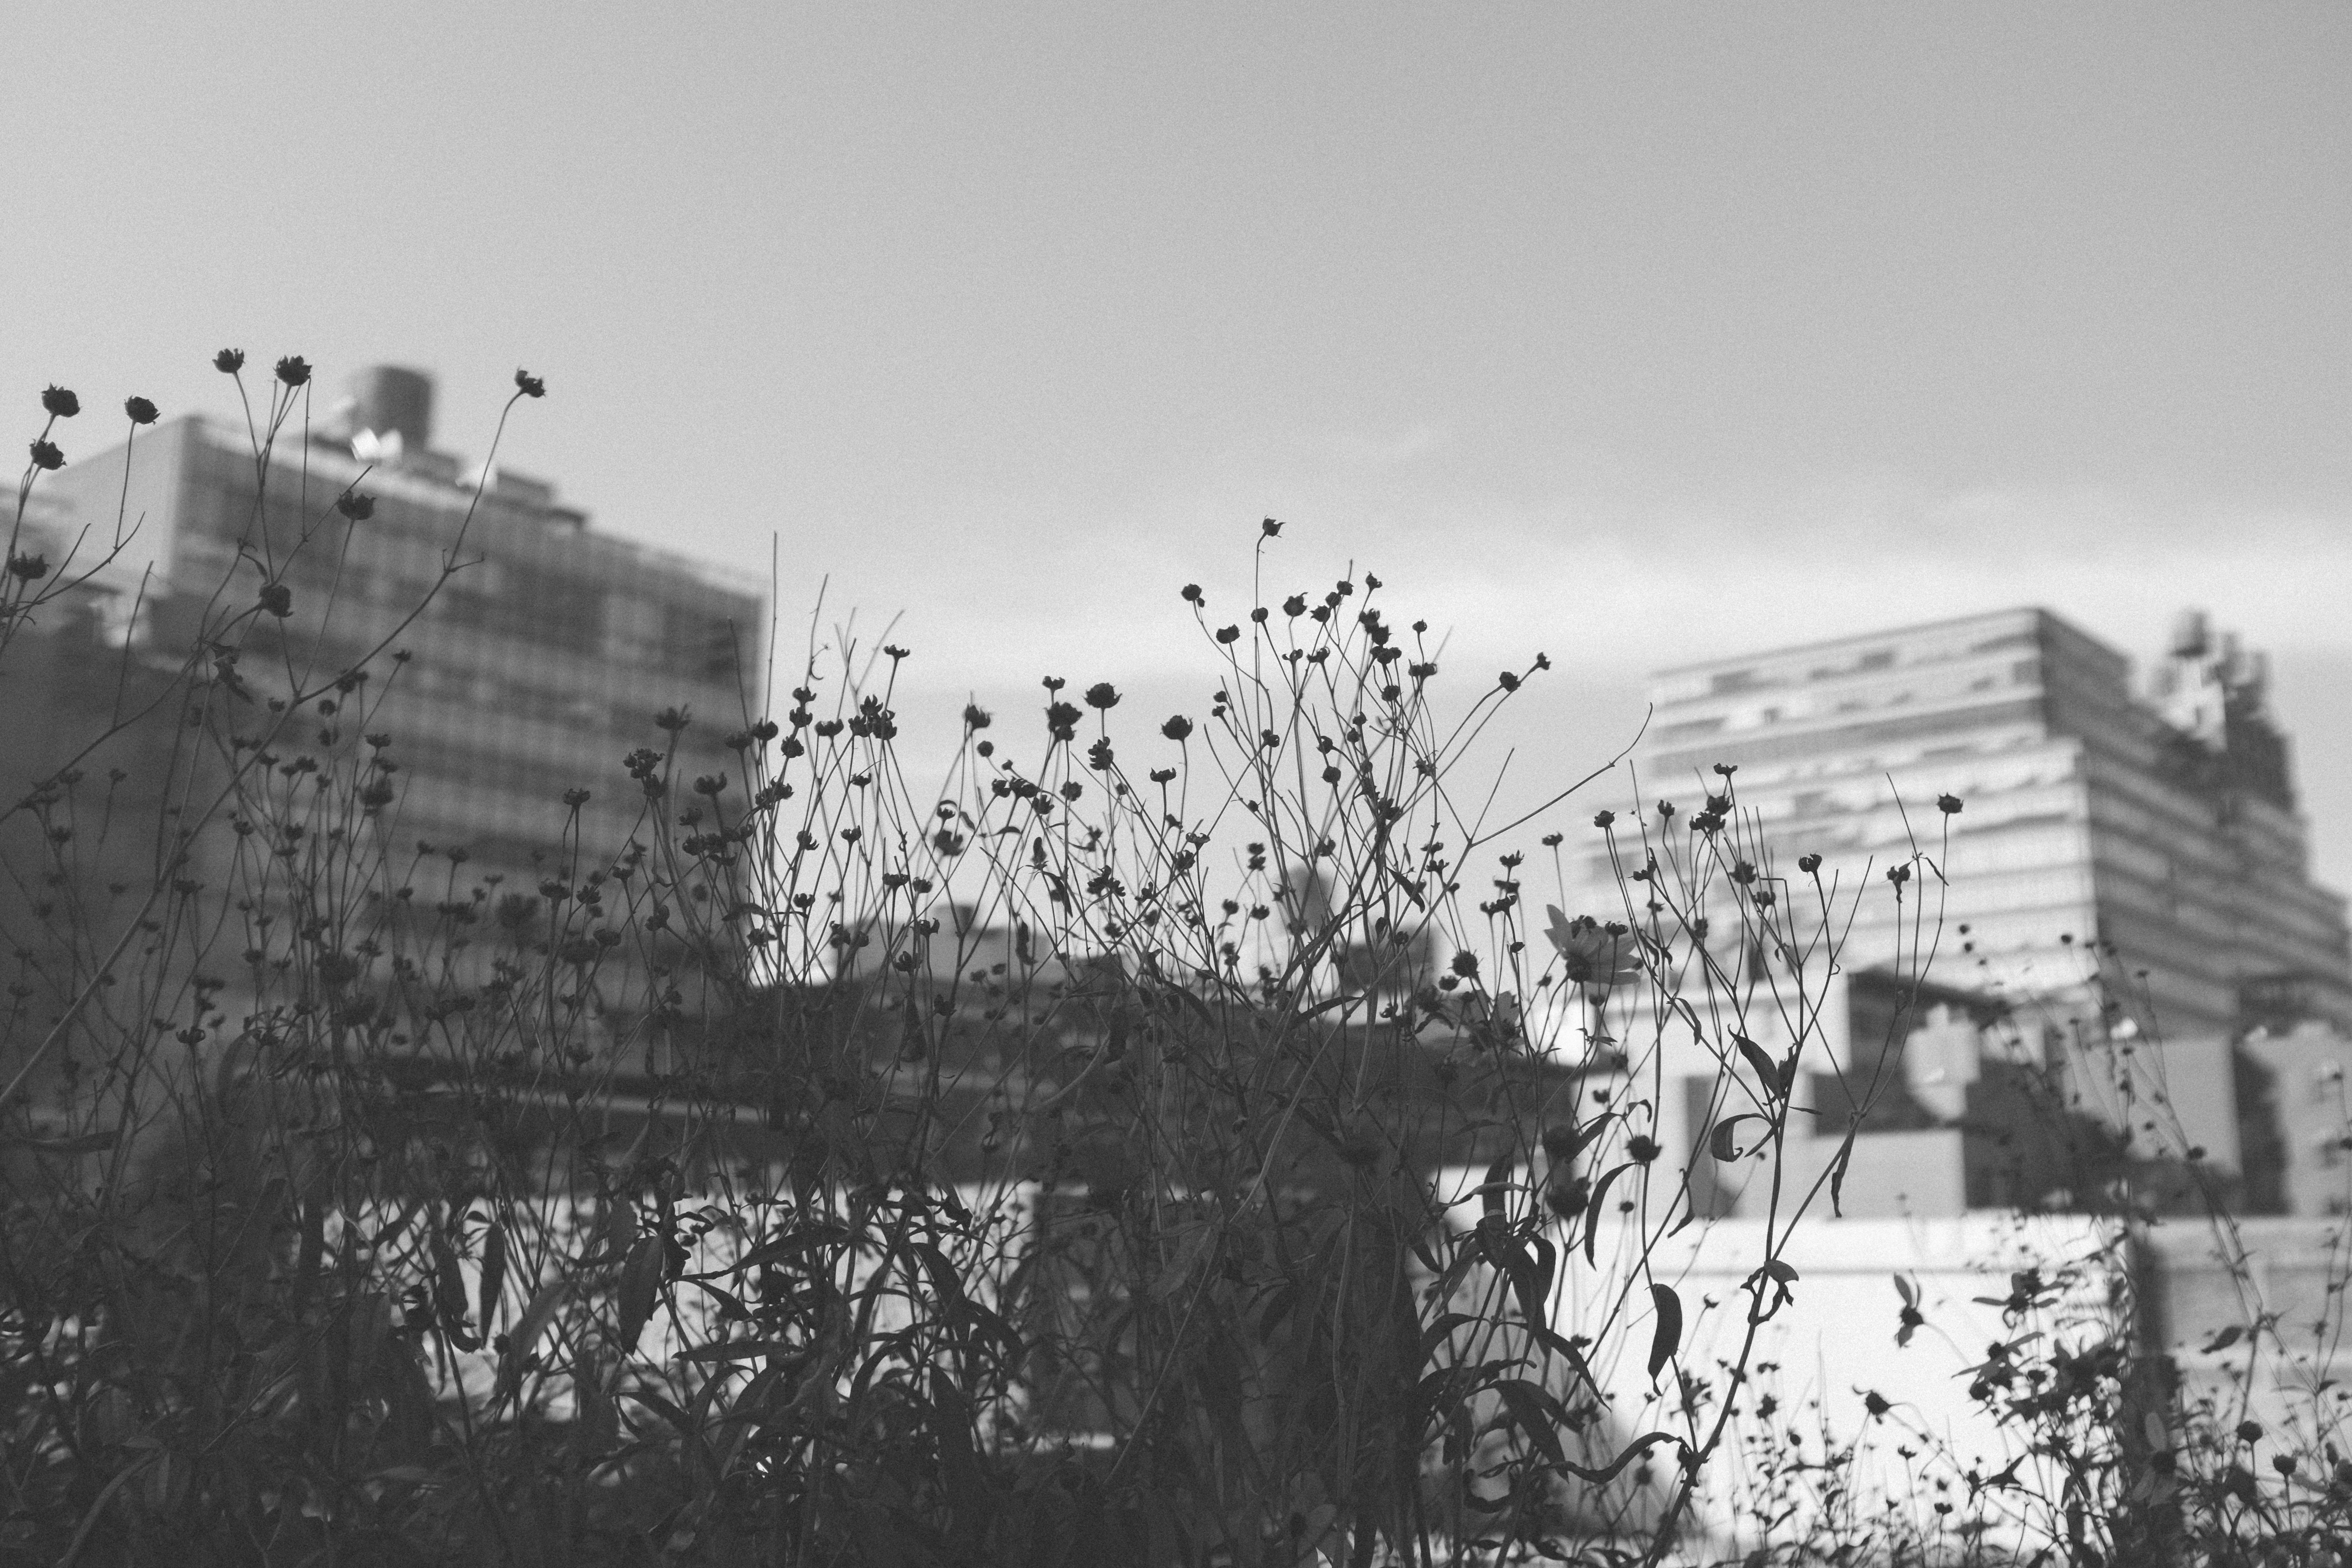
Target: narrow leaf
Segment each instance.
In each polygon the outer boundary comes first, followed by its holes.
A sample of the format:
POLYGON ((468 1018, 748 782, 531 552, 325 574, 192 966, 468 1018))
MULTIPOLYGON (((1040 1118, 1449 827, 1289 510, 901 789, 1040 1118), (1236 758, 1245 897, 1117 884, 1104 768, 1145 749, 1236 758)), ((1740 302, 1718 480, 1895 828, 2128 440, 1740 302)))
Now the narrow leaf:
POLYGON ((1481 1196, 1484 1217, 1500 1224, 1505 1219, 1506 1201, 1515 1165, 1514 1156, 1507 1152, 1489 1167, 1478 1190, 1481 1196))
POLYGON ((1584 1245, 1588 1266, 1594 1264, 1598 1225, 1610 1187, 1620 1174, 1632 1167, 1630 1162, 1613 1168, 1604 1173, 1597 1184, 1588 1207, 1584 1245))
POLYGON ((508 1349, 500 1367, 499 1379, 502 1388, 510 1393, 520 1386, 522 1365, 570 1293, 571 1283, 560 1280, 542 1287, 530 1300, 514 1331, 509 1336, 508 1349))
POLYGON ((1740 1122, 1750 1120, 1764 1121, 1765 1118, 1750 1113, 1740 1113, 1717 1121, 1709 1137, 1709 1152, 1717 1162, 1730 1163, 1745 1152, 1736 1145, 1737 1130, 1740 1122))
POLYGON ((1566 1465, 1566 1458, 1539 1388, 1523 1378, 1500 1379, 1496 1385, 1516 1425, 1542 1450, 1546 1458, 1555 1465, 1566 1465))
POLYGON ((484 1255, 478 1296, 478 1321, 484 1334, 490 1332, 494 1324, 502 1289, 506 1261, 507 1239, 504 1228, 494 1216, 488 1226, 484 1244, 484 1255))
POLYGON ((1780 1071, 1778 1064, 1755 1042, 1744 1036, 1736 1033, 1731 1037, 1747 1064, 1757 1078, 1760 1088, 1768 1098, 1780 1098, 1780 1071))
POLYGON ((663 1263, 663 1239, 657 1233, 649 1233, 637 1239, 623 1268, 619 1285, 620 1342, 625 1353, 633 1352, 654 1307, 663 1263))
POLYGON ((1647 1364, 1648 1376, 1654 1379, 1678 1350, 1683 1326, 1683 1310, 1677 1294, 1670 1286, 1654 1282, 1651 1288, 1656 1312, 1656 1326, 1647 1364))

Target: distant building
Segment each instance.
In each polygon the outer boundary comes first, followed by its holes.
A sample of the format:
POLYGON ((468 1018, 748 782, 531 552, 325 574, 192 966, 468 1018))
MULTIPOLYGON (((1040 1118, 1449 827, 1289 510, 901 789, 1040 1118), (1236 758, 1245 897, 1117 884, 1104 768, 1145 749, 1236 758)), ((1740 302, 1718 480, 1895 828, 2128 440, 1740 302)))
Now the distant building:
MULTIPOLYGON (((2310 1023, 2352 1028, 2352 976, 2344 898, 2311 881, 2286 740, 2265 707, 2266 668, 2193 615, 2182 617, 2152 680, 2136 692, 2127 658, 2045 611, 2025 608, 1710 662, 1656 677, 1654 721, 1638 761, 1641 800, 1675 799, 1688 812, 1723 785, 1715 765, 1733 764, 1739 807, 1757 816, 1777 861, 1767 871, 1796 880, 1798 856, 1816 852, 1846 894, 1863 891, 1822 1033, 1849 1076, 1884 1085, 1845 1191, 1851 1211, 1927 1213, 2051 1198, 2069 1163, 2160 1159, 2207 1163, 2266 1208, 2295 1205, 2257 1092, 2270 1069, 2236 1042, 2310 1023), (2026 1134, 2021 1072, 2056 1083, 2081 1125, 2026 1134), (1883 877, 1916 847, 1935 858, 1897 906, 1883 877), (1921 941, 1934 942, 1930 994, 1908 992, 1921 941), (2119 1072, 2165 1109, 2116 1091, 2119 1072), (1875 1072, 1892 1052, 1901 1069, 1875 1072)), ((1671 1147, 1703 1148, 1706 1100, 1696 1093, 1670 1099, 1671 1147)), ((1820 1079, 1822 1163, 1845 1128, 1820 1079)), ((1667 1065, 1696 1086, 1715 1067, 1697 1059, 1667 1065)))
POLYGON ((353 378, 351 395, 310 440, 282 437, 270 458, 266 506, 245 426, 199 416, 170 421, 139 436, 126 473, 123 447, 74 463, 45 482, 95 539, 110 535, 119 509, 139 528, 131 552, 100 580, 125 605, 149 571, 136 640, 160 658, 184 658, 207 604, 251 605, 270 563, 307 538, 279 577, 292 596, 283 621, 259 616, 246 644, 247 670, 259 682, 274 652, 327 677, 389 642, 372 666, 366 729, 392 735, 401 768, 398 837, 470 852, 469 875, 494 868, 520 874, 567 841, 567 790, 588 789, 575 843, 586 858, 617 851, 644 804, 621 764, 630 749, 667 742, 653 721, 664 709, 690 709, 681 773, 717 773, 734 760, 721 742, 764 704, 764 598, 751 587, 679 556, 598 532, 547 483, 502 468, 470 467, 433 445, 431 380, 417 372, 377 366, 353 378), (334 499, 353 483, 374 499, 372 515, 354 523, 335 513, 334 499), (464 564, 434 591, 450 552, 464 564))
MULTIPOLYGON (((1639 762, 1643 795, 1690 798, 1715 785, 1714 763, 1736 764, 1740 805, 1759 814, 1790 875, 1797 854, 1817 852, 1853 887, 1867 863, 1874 878, 1919 846, 1935 854, 1948 878, 1937 978, 2063 1014, 2095 1005, 2082 983, 2088 943, 2113 943, 2116 997, 2139 1030, 2171 1037, 2225 1036, 2290 1013, 2352 1024, 2352 982, 2344 899, 2310 880, 2304 821, 2296 811, 2286 741, 2266 710, 2264 664, 2185 616, 2146 696, 2134 693, 2127 658, 2045 611, 2024 608, 1707 663, 1662 673, 1652 688, 1656 714, 1639 762), (1946 793, 1963 802, 1962 814, 1944 819, 1936 803, 1946 793)), ((1892 900, 1871 897, 1853 934, 1848 969, 1891 962, 1895 936, 1892 900)))

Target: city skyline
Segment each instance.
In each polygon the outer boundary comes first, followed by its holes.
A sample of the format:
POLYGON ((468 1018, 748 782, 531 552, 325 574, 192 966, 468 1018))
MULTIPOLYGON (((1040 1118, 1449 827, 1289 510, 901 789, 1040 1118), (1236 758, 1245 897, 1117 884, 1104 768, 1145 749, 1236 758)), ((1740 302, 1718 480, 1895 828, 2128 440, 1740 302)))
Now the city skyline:
POLYGON ((719 9, 691 37, 613 15, 562 31, 421 6, 395 28, 297 12, 245 30, 133 11, 53 19, 38 72, 0 107, 20 160, 0 181, 0 206, 43 241, 16 258, 27 309, 0 322, 0 363, 22 385, 75 384, 92 411, 59 431, 69 459, 112 443, 98 412, 137 391, 178 412, 233 413, 212 352, 306 353, 329 382, 377 359, 436 370, 449 446, 480 450, 517 363, 548 376, 552 395, 507 434, 516 466, 557 476, 611 528, 764 578, 773 545, 784 647, 818 601, 915 648, 901 681, 910 715, 1022 700, 1043 673, 1114 679, 1157 702, 1202 699, 1181 583, 1237 597, 1261 515, 1286 520, 1268 575, 1286 588, 1370 567, 1472 668, 1550 652, 1557 679, 1529 689, 1517 774, 1572 778, 1632 739, 1652 668, 1942 616, 2040 604, 2150 662, 2176 610, 2202 605, 2275 656, 2275 707, 2297 742, 2321 879, 2352 884, 2352 650, 2335 586, 2352 578, 2352 316, 2324 270, 2347 245, 2347 107, 2332 86, 2352 36, 2339 11, 2177 6, 2060 13, 2005 6, 1901 22, 1864 8, 1517 15, 1439 30, 1402 8, 1367 13, 1342 36, 1295 17, 1119 18, 1056 8, 889 20, 719 9), (257 84, 321 82, 294 133, 257 84))

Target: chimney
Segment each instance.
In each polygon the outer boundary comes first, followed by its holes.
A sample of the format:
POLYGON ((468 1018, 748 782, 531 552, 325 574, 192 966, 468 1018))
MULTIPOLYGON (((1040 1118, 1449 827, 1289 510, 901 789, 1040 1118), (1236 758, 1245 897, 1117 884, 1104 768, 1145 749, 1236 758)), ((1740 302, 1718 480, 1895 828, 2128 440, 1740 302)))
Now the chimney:
POLYGON ((380 441, 397 434, 397 451, 416 455, 429 450, 434 384, 427 374, 399 366, 375 365, 359 370, 348 383, 351 400, 348 415, 352 433, 369 432, 380 441))

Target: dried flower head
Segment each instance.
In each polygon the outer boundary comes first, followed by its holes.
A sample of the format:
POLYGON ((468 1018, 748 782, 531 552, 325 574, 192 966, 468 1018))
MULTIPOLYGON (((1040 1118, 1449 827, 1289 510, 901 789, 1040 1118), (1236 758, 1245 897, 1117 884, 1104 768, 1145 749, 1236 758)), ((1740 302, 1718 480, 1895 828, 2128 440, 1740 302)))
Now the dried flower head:
POLYGON ((1276 519, 1266 517, 1262 523, 1262 536, 1268 538, 1278 536, 1284 524, 1276 519))
POLYGON ((1087 705, 1098 710, 1107 710, 1118 704, 1121 696, 1109 682, 1098 682, 1087 688, 1083 697, 1087 705))
POLYGON ((9 574, 24 581, 36 581, 47 575, 50 569, 44 554, 16 553, 9 556, 7 566, 9 574))
POLYGON ((284 356, 277 362, 275 372, 277 378, 289 388, 299 388, 308 384, 311 375, 311 368, 300 355, 284 356))
POLYGON ((63 467, 65 460, 62 452, 55 444, 45 439, 37 439, 29 444, 30 460, 34 467, 45 470, 54 470, 63 467))
POLYGON ((51 384, 41 395, 41 404, 47 413, 55 418, 69 418, 78 415, 80 407, 77 395, 65 388, 51 384))
POLYGON ((1185 716, 1177 715, 1170 718, 1161 727, 1161 733, 1168 739, 1181 742, 1187 739, 1193 730, 1192 722, 1185 716))
POLYGON ((372 517, 375 500, 371 496, 348 489, 335 502, 336 510, 345 518, 353 521, 363 521, 372 517))
POLYGON ((1963 808, 1963 803, 1958 796, 1948 793, 1939 795, 1937 803, 1940 812, 1947 816, 1960 814, 1963 808))
POLYGON ((1801 872, 1809 876, 1817 873, 1822 864, 1822 857, 1818 854, 1809 853, 1800 857, 1798 863, 1801 872))
POLYGON ((1204 604, 1204 594, 1198 584, 1188 584, 1181 589, 1181 596, 1185 601, 1197 606, 1204 604))
POLYGON ((531 374, 523 369, 518 368, 514 376, 515 384, 521 395, 534 398, 544 397, 546 385, 541 378, 531 374))
POLYGON ((1588 915, 1571 920, 1557 906, 1548 906, 1548 936, 1562 957, 1564 977, 1571 984, 1603 988, 1640 973, 1638 949, 1630 932, 1616 925, 1604 926, 1588 915))
POLYGON ((242 350, 226 348, 216 353, 213 362, 216 370, 224 374, 234 374, 240 372, 246 361, 246 355, 242 350))
POLYGON ((158 405, 143 396, 133 395, 126 399, 124 405, 125 413, 133 425, 142 426, 154 424, 159 416, 158 405))

